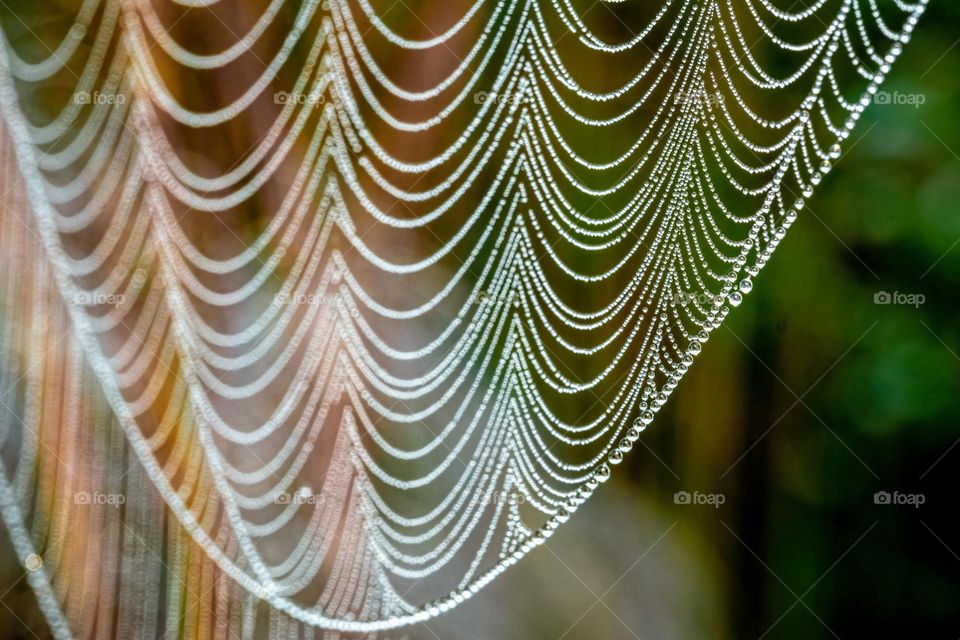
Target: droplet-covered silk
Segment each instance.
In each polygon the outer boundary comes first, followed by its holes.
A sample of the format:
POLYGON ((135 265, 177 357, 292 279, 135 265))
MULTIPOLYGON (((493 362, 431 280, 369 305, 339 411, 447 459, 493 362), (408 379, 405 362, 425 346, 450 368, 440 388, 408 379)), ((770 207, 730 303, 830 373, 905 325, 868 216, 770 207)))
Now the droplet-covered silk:
POLYGON ((1 15, 0 92, 3 211, 0 221, 0 504, 5 526, 56 637, 318 637, 338 631, 374 632, 428 619, 464 602, 553 533, 622 461, 729 311, 762 282, 761 270, 832 164, 915 27, 925 4, 893 0, 821 0, 795 12, 769 0, 666 0, 661 3, 598 3, 569 0, 470 0, 392 5, 371 0, 244 0, 85 0, 72 9, 43 2, 1 15))

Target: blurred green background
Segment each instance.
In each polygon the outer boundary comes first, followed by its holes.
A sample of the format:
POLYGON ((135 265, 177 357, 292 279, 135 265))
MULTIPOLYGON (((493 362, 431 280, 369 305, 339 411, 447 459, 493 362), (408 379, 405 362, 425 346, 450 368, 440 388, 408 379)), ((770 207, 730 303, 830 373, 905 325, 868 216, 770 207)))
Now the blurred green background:
POLYGON ((882 90, 923 96, 923 104, 871 104, 834 169, 805 209, 746 300, 715 333, 657 421, 614 477, 555 537, 478 597, 479 601, 407 634, 410 638, 754 638, 786 639, 892 637, 954 639, 960 636, 960 526, 955 515, 960 474, 960 279, 960 4, 933 1, 882 90), (723 494, 721 506, 675 504, 677 491, 723 494), (924 295, 923 305, 874 304, 877 292, 924 295), (924 504, 877 504, 875 493, 919 494, 924 504))

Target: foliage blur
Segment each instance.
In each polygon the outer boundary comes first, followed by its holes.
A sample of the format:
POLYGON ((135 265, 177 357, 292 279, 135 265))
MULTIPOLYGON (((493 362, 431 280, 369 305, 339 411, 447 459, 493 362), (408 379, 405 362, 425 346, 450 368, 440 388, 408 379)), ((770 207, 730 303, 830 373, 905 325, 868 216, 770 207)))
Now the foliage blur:
POLYGON ((867 109, 835 168, 809 203, 746 299, 713 336, 668 405, 614 478, 547 545, 511 571, 473 604, 408 635, 413 638, 539 638, 788 639, 898 637, 953 638, 960 636, 960 527, 955 517, 960 463, 960 301, 957 280, 960 269, 960 71, 960 4, 934 1, 882 90, 924 96, 923 104, 873 104, 867 109), (677 505, 677 491, 723 494, 724 505, 677 505), (923 294, 923 305, 875 304, 876 293, 923 294), (875 493, 922 494, 923 505, 876 504, 875 493))

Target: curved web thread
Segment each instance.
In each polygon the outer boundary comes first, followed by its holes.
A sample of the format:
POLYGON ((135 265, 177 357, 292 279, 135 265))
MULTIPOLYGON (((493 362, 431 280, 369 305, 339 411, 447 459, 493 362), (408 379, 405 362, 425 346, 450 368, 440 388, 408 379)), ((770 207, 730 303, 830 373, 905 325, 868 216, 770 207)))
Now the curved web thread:
POLYGON ((5 522, 55 636, 157 635, 188 627, 200 635, 298 637, 304 629, 371 632, 426 620, 460 604, 552 534, 620 463, 733 305, 737 306, 833 161, 915 26, 925 4, 874 0, 820 0, 799 11, 764 0, 668 1, 654 7, 538 0, 376 7, 365 0, 259 4, 242 13, 214 2, 87 0, 62 22, 3 15, 2 93, 5 212, 2 220, 4 399, 2 501, 5 522))

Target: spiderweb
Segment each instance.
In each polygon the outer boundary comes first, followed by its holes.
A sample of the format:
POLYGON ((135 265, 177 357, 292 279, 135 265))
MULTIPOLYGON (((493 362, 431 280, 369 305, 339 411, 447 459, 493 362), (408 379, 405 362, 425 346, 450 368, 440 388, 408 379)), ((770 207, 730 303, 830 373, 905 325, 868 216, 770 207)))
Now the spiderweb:
POLYGON ((729 311, 738 305, 831 164, 912 32, 924 5, 894 0, 817 0, 787 9, 769 0, 668 0, 662 3, 543 0, 396 3, 361 0, 226 2, 215 0, 84 0, 79 8, 16 2, 3 13, 0 259, 1 499, 5 525, 55 636, 307 637, 335 631, 373 632, 429 619, 463 602, 552 534, 621 462, 729 311))

